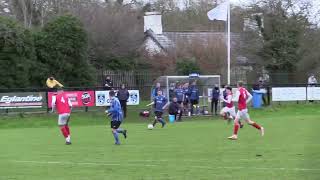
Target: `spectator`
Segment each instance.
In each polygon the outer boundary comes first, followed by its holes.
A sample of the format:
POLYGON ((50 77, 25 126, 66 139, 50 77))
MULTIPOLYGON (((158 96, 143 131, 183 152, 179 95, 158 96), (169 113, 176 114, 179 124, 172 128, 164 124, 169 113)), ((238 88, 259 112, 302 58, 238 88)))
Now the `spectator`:
POLYGON ((213 115, 213 108, 214 106, 215 114, 216 115, 218 115, 217 111, 218 109, 218 104, 220 96, 220 90, 218 86, 219 85, 215 85, 214 89, 212 90, 211 101, 211 112, 213 115))
POLYGON ((313 74, 312 73, 308 79, 308 86, 311 87, 315 87, 317 84, 318 83, 317 80, 313 74))
POLYGON ((265 96, 267 95, 265 95, 267 91, 265 85, 265 81, 264 80, 260 78, 258 84, 258 89, 262 94, 262 98, 264 106, 265 105, 267 105, 266 97, 265 96))
POLYGON ((60 88, 64 86, 56 80, 52 75, 51 77, 50 77, 46 80, 46 84, 49 89, 49 91, 54 91, 57 87, 61 87, 60 88))
POLYGON ((154 99, 157 95, 157 93, 160 89, 161 91, 161 86, 159 82, 157 82, 156 85, 157 86, 153 88, 151 94, 152 99, 154 99))
POLYGON ((119 99, 120 103, 124 116, 124 118, 126 118, 127 112, 127 102, 129 98, 129 92, 125 86, 125 84, 122 84, 120 90, 118 90, 117 97, 119 99))
MULTIPOLYGON (((221 85, 222 90, 223 88, 221 96, 224 98, 222 99, 226 99, 227 95, 227 91, 225 87, 225 85, 221 85)), ((222 106, 225 107, 226 105, 225 101, 224 103, 223 101, 222 106)))
POLYGON ((110 77, 111 76, 107 76, 105 80, 104 87, 105 90, 111 90, 113 87, 113 83, 110 77))
POLYGON ((179 106, 178 101, 176 97, 173 97, 172 101, 169 106, 169 115, 174 115, 175 117, 175 121, 177 118, 177 114, 180 114, 180 104, 179 106))
POLYGON ((187 94, 191 95, 188 97, 190 97, 191 109, 191 114, 194 115, 195 115, 194 108, 198 109, 197 108, 196 106, 199 104, 199 90, 197 86, 196 85, 196 81, 194 81, 189 89, 189 93, 187 94))
MULTIPOLYGON (((308 79, 308 86, 311 87, 315 87, 317 84, 318 83, 317 80, 313 74, 312 73, 308 79)), ((313 102, 313 100, 309 100, 309 102, 313 102)))

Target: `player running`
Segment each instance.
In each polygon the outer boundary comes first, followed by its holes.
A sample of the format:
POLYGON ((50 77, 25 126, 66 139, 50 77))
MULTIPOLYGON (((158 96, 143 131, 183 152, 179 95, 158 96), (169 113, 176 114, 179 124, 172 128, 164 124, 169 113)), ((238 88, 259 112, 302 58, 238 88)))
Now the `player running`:
POLYGON ((230 120, 229 121, 234 119, 236 117, 236 113, 234 105, 232 101, 232 88, 230 87, 226 87, 226 97, 221 97, 221 100, 227 105, 221 110, 220 115, 226 119, 230 120))
POLYGON ((162 94, 162 90, 158 90, 157 95, 154 99, 153 102, 147 105, 148 106, 154 105, 155 112, 155 119, 153 123, 153 127, 155 127, 155 126, 158 121, 162 124, 162 129, 166 124, 162 117, 164 109, 169 105, 167 98, 162 94))
MULTIPOLYGON (((220 113, 221 116, 225 118, 223 119, 228 119, 228 123, 235 119, 236 115, 235 107, 232 101, 233 94, 232 92, 232 88, 228 86, 228 87, 225 88, 226 92, 226 97, 222 96, 221 99, 225 104, 225 108, 224 106, 220 113)), ((239 123, 241 129, 243 126, 243 125, 240 120, 239 123)))
POLYGON ((232 136, 228 137, 228 139, 235 140, 237 140, 238 136, 237 136, 240 125, 239 123, 240 119, 244 119, 247 123, 256 128, 260 130, 262 137, 264 134, 264 128, 259 125, 250 119, 250 117, 248 113, 247 104, 248 103, 251 101, 252 97, 252 95, 243 87, 243 83, 242 82, 238 82, 238 89, 235 96, 234 101, 238 101, 238 113, 237 111, 236 117, 234 121, 234 131, 232 136))
POLYGON ((123 113, 121 107, 121 105, 117 97, 115 97, 115 92, 110 90, 109 95, 111 102, 110 108, 107 110, 106 111, 107 115, 111 117, 111 125, 112 131, 115 141, 115 145, 120 145, 118 134, 119 133, 123 134, 124 138, 127 138, 127 130, 123 130, 120 126, 123 120, 123 113))
POLYGON ((71 139, 69 125, 70 116, 72 108, 72 104, 70 100, 67 96, 63 91, 62 89, 58 89, 57 94, 57 95, 52 97, 52 112, 54 112, 55 108, 56 108, 58 115, 58 124, 63 135, 66 141, 65 145, 71 145, 71 139))

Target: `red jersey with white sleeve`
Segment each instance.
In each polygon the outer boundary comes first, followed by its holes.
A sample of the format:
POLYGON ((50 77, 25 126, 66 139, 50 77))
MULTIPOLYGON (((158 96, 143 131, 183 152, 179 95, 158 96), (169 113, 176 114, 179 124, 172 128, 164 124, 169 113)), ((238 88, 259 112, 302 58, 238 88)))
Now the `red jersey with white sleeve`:
POLYGON ((226 103, 226 107, 231 108, 235 107, 234 106, 233 102, 232 101, 232 93, 228 93, 225 101, 224 102, 226 103))
POLYGON ((52 101, 52 107, 56 107, 57 109, 58 114, 70 114, 71 112, 72 103, 71 102, 69 98, 63 93, 61 94, 56 95, 58 96, 53 96, 52 101))
POLYGON ((235 100, 238 101, 238 109, 241 111, 245 109, 247 109, 247 103, 251 101, 252 96, 245 88, 241 87, 237 89, 235 100))

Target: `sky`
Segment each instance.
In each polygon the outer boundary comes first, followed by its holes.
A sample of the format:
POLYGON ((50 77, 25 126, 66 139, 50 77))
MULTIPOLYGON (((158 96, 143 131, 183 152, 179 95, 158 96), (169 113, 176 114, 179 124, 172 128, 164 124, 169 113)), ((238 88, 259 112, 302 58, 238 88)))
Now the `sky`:
MULTIPOLYGON (((320 9, 320 0, 294 0, 292 1, 297 3, 297 5, 302 2, 309 2, 311 3, 313 7, 312 6, 310 17, 309 17, 312 22, 319 25, 320 27, 320 13, 319 15, 320 9)), ((252 3, 259 1, 260 0, 230 0, 232 4, 240 6, 246 6, 252 3)), ((183 7, 184 5, 185 0, 176 0, 178 6, 183 7)), ((149 2, 153 2, 157 0, 140 0, 143 1, 146 3, 149 2)), ((130 2, 132 0, 125 0, 123 1, 128 1, 130 2)), ((219 1, 223 2, 226 0, 221 0, 219 1)))

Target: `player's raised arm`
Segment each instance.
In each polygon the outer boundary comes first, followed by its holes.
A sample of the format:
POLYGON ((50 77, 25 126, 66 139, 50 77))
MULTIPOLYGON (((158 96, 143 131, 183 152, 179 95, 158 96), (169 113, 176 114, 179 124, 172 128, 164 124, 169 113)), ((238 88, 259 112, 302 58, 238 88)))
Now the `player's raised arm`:
POLYGON ((70 98, 68 98, 68 104, 70 108, 71 111, 72 109, 72 104, 70 98))
POLYGON ((145 106, 147 106, 147 107, 155 104, 154 101, 149 104, 145 106))
POLYGON ((51 105, 52 109, 51 112, 54 112, 56 104, 56 96, 52 96, 52 100, 51 105))

